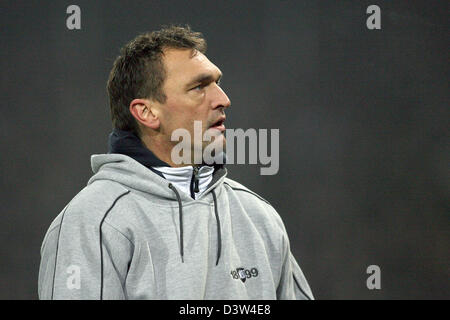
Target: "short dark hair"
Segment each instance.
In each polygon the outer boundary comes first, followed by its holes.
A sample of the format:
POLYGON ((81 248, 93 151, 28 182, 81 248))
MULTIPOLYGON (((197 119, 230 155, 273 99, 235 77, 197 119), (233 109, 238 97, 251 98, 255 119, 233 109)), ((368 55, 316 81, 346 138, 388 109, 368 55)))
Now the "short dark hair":
POLYGON ((129 110, 129 106, 132 100, 138 98, 154 99, 163 104, 166 100, 166 96, 162 89, 166 74, 163 62, 163 50, 171 48, 180 49, 190 49, 198 51, 202 53, 206 53, 206 42, 201 33, 192 31, 188 25, 184 26, 171 26, 163 26, 161 30, 141 34, 121 48, 120 54, 116 59, 111 70, 107 84, 113 128, 122 130, 131 131, 140 137, 140 130, 137 122, 129 110))

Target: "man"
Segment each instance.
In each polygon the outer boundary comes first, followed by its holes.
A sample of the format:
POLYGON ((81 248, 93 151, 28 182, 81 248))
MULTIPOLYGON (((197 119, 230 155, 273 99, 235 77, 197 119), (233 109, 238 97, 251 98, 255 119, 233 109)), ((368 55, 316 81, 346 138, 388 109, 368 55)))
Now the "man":
POLYGON ((172 133, 178 129, 183 129, 193 136, 196 121, 201 121, 202 134, 209 133, 212 139, 201 143, 202 149, 212 143, 220 147, 225 147, 224 127, 225 111, 230 105, 230 100, 218 84, 222 73, 205 55, 206 44, 200 33, 193 32, 189 27, 170 26, 155 32, 140 35, 124 47, 115 62, 108 81, 108 90, 114 130, 109 137, 109 154, 92 155, 91 163, 94 174, 84 189, 69 203, 52 223, 43 241, 39 277, 39 298, 44 299, 313 299, 312 293, 300 268, 290 251, 289 241, 283 222, 273 207, 258 195, 236 182, 226 178, 226 169, 221 162, 195 164, 194 155, 199 148, 194 140, 189 146, 192 152, 190 163, 176 163, 172 152, 178 141, 172 141, 172 133))

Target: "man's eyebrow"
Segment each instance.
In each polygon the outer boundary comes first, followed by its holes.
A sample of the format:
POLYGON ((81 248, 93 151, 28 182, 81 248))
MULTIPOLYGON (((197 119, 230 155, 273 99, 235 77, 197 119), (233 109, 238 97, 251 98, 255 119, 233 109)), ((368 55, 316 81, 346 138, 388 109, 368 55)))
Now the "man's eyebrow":
POLYGON ((202 83, 215 81, 219 82, 222 77, 222 73, 219 73, 219 74, 216 81, 215 78, 213 74, 207 73, 202 73, 204 74, 200 74, 192 79, 186 86, 187 87, 189 87, 193 85, 198 83, 202 83))

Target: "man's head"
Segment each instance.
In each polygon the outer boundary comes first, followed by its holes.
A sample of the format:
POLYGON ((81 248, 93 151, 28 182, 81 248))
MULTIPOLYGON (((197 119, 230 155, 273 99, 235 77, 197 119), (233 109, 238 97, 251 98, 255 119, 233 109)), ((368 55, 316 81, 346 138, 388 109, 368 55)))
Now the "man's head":
MULTIPOLYGON (((121 55, 116 59, 108 81, 108 90, 113 124, 115 128, 134 132, 158 157, 172 165, 167 156, 177 141, 171 141, 172 131, 182 128, 190 132, 194 138, 194 121, 202 121, 202 133, 213 130, 213 135, 224 144, 223 126, 217 126, 211 129, 218 121, 223 121, 225 116, 224 111, 230 104, 229 99, 219 86, 219 81, 223 73, 204 55, 206 51, 206 43, 200 33, 194 32, 188 27, 180 27, 170 26, 157 31, 140 35, 125 46, 121 51, 121 55)), ((203 148, 209 143, 205 142, 203 148)))

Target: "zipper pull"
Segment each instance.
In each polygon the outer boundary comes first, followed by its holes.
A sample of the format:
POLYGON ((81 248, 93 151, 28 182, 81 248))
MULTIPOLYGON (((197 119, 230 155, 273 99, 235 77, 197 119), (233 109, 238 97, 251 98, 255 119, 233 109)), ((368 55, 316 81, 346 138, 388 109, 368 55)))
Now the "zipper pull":
POLYGON ((193 168, 194 172, 194 192, 197 193, 199 192, 199 175, 198 177, 199 171, 199 167, 195 167, 193 168))

